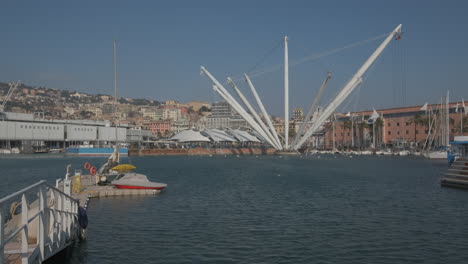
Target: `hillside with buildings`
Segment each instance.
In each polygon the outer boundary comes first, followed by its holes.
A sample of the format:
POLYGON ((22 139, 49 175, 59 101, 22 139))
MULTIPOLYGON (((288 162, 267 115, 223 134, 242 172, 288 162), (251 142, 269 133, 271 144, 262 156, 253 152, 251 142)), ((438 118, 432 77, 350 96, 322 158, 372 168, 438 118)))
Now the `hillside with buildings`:
MULTIPOLYGON (((185 129, 192 128, 205 128, 207 117, 211 112, 211 104, 206 102, 194 101, 183 103, 174 100, 160 101, 149 99, 119 97, 116 106, 113 96, 104 94, 91 94, 73 91, 54 89, 43 87, 33 87, 26 84, 19 84, 5 105, 4 111, 9 112, 33 114, 41 119, 52 120, 62 119, 73 120, 86 120, 103 121, 108 120, 112 121, 117 120, 122 125, 127 125, 151 130, 155 136, 160 137, 168 136, 185 129)), ((10 88, 9 83, 0 83, 0 97, 1 103, 5 100, 10 88)))

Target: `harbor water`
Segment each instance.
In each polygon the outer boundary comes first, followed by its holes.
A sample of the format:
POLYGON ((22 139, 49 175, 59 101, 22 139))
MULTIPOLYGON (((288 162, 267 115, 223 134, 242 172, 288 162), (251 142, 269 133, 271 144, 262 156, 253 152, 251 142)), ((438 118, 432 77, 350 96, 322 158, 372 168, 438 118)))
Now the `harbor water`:
MULTIPOLYGON (((159 156, 155 157, 125 157, 151 180, 167 183, 169 187, 159 196, 116 197, 91 200, 88 211, 89 223, 87 240, 73 245, 65 252, 51 259, 48 263, 351 263, 468 263, 468 191, 440 187, 439 177, 447 168, 447 163, 408 157, 375 157, 313 156, 291 157, 269 156, 218 156, 210 157, 188 156, 159 156)), ((65 175, 65 165, 70 164, 75 168, 81 168, 86 161, 99 166, 106 158, 87 158, 46 155, 30 156, 0 156, 0 196, 4 196, 43 179, 52 184, 65 175)))

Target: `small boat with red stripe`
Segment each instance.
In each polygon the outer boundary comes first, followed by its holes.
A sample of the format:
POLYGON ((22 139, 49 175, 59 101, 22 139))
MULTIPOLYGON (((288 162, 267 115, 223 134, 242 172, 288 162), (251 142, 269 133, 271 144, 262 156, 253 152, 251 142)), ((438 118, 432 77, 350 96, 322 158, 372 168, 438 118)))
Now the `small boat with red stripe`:
POLYGON ((162 190, 167 187, 167 184, 149 181, 146 175, 135 173, 125 173, 124 176, 123 176, 116 180, 112 181, 112 185, 119 189, 149 189, 162 190))

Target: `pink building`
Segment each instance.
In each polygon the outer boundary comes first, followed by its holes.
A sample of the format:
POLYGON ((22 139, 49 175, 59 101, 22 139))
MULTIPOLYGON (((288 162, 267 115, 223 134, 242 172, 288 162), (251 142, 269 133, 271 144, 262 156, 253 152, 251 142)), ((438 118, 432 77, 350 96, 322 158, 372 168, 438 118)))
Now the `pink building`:
POLYGON ((171 130, 171 123, 168 121, 159 121, 151 123, 150 122, 149 128, 151 132, 153 135, 157 135, 158 133, 158 132, 162 135, 166 134, 167 133, 171 130))

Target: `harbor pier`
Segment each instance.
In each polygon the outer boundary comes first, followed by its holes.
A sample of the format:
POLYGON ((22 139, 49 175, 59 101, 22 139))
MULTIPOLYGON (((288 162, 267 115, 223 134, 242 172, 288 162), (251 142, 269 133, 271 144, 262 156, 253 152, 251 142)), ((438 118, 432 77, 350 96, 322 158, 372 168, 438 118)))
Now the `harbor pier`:
POLYGON ((0 199, 0 264, 7 263, 41 263, 59 253, 76 241, 85 237, 85 230, 87 226, 87 209, 90 199, 114 196, 158 195, 162 190, 134 189, 119 189, 109 185, 97 185, 97 175, 82 175, 78 169, 72 177, 68 167, 65 179, 57 179, 55 186, 51 186, 44 180, 32 185, 12 194, 0 199))

